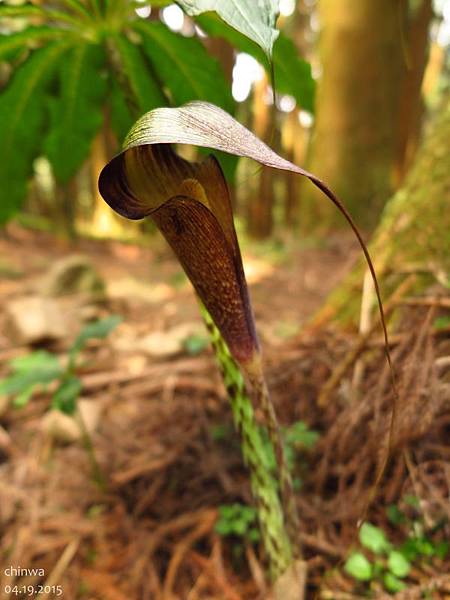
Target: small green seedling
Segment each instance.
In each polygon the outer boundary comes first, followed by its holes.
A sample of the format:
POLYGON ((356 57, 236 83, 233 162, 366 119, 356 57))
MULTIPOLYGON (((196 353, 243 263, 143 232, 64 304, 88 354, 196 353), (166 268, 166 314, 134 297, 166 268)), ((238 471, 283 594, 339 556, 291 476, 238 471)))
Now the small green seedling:
POLYGON ((219 507, 219 517, 216 523, 215 528, 216 533, 223 537, 229 538, 231 542, 231 554, 233 562, 237 569, 242 564, 245 547, 249 545, 256 545, 261 539, 258 520, 258 513, 256 508, 240 503, 236 503, 228 505, 223 505, 219 507))
POLYGON ((40 390, 47 390, 50 384, 57 384, 56 390, 51 394, 51 407, 71 416, 75 413, 77 400, 82 390, 82 383, 76 372, 79 365, 79 355, 90 339, 102 339, 108 336, 121 321, 121 317, 114 315, 107 318, 90 323, 83 328, 69 350, 65 366, 55 354, 42 350, 35 351, 25 356, 14 359, 10 362, 11 375, 0 381, 0 395, 13 396, 13 404, 17 409, 26 406, 34 393, 40 390))
POLYGON ((50 407, 67 415, 76 416, 81 433, 84 446, 90 462, 94 480, 101 488, 105 488, 105 481, 95 456, 93 445, 80 412, 77 413, 77 401, 82 390, 82 382, 76 373, 80 365, 79 360, 80 354, 90 339, 105 339, 121 321, 121 317, 115 315, 90 323, 83 328, 70 348, 64 365, 55 354, 43 350, 39 350, 22 357, 14 359, 10 362, 12 373, 0 382, 0 395, 13 396, 13 404, 17 409, 26 406, 35 392, 41 390, 46 391, 50 384, 56 384, 56 390, 50 395, 50 407))
POLYGON ((219 518, 216 523, 215 530, 218 534, 224 537, 236 537, 252 543, 257 543, 260 539, 260 535, 257 523, 257 512, 255 508, 244 504, 235 503, 230 505, 223 505, 219 507, 219 518))
POLYGON ((398 592, 405 588, 406 584, 401 580, 409 574, 411 568, 411 564, 404 555, 389 542, 383 530, 369 523, 364 523, 361 528, 359 534, 359 539, 362 546, 368 550, 376 557, 371 561, 360 551, 352 553, 346 562, 344 567, 345 571, 355 579, 359 581, 369 583, 374 580, 381 580, 386 590, 390 592, 398 592))
POLYGON ((413 495, 405 495, 402 502, 407 506, 409 514, 413 510, 413 517, 409 516, 396 505, 390 505, 387 509, 387 515, 389 520, 393 525, 402 526, 408 531, 408 537, 401 547, 402 554, 410 561, 422 560, 426 559, 430 560, 434 558, 440 560, 444 560, 450 548, 450 543, 446 540, 436 540, 432 538, 447 524, 447 518, 441 519, 431 528, 425 526, 424 520, 420 512, 420 499, 413 495))
MULTIPOLYGON (((369 523, 363 523, 359 533, 359 539, 362 546, 371 553, 372 559, 368 558, 364 552, 358 551, 353 552, 346 561, 344 568, 347 573, 358 581, 368 584, 375 581, 380 581, 388 592, 396 593, 406 588, 404 580, 409 574, 414 561, 435 558, 443 561, 449 550, 449 543, 445 541, 435 542, 424 535, 424 527, 422 518, 412 520, 396 505, 390 505, 386 510, 389 521, 394 525, 400 527, 406 527, 408 531, 408 539, 398 547, 394 546, 387 538, 383 530, 369 523)), ((405 496, 402 501, 417 512, 420 508, 420 503, 416 496, 405 496)))

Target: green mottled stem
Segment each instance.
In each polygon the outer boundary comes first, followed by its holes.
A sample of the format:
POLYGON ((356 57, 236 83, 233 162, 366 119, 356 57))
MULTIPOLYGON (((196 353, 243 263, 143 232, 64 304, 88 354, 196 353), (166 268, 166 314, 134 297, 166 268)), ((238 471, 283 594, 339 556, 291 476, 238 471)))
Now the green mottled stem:
POLYGON ((292 550, 295 558, 301 558, 301 549, 299 537, 299 520, 291 474, 287 462, 280 428, 275 411, 263 373, 260 363, 258 371, 255 375, 250 374, 250 379, 255 405, 261 408, 264 420, 275 454, 279 477, 282 503, 286 519, 286 526, 292 546, 292 550))
POLYGON ((278 486, 270 471, 270 467, 259 428, 254 415, 252 402, 247 392, 243 375, 239 367, 231 355, 228 348, 219 331, 213 322, 207 310, 201 305, 202 314, 211 336, 212 344, 222 372, 224 382, 231 404, 235 425, 241 439, 241 447, 245 463, 249 470, 252 491, 257 508, 263 543, 269 559, 271 578, 276 581, 291 565, 293 556, 289 539, 285 526, 283 511, 278 494, 278 486))

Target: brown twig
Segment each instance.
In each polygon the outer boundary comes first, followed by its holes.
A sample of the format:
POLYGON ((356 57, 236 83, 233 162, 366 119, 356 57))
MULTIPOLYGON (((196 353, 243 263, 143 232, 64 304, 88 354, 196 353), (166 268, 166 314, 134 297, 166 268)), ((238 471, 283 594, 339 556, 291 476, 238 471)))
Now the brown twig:
MULTIPOLYGON (((336 366, 331 375, 321 390, 318 400, 319 407, 323 408, 327 405, 332 394, 339 384, 341 380, 359 356, 366 346, 369 339, 379 326, 375 321, 365 334, 360 337, 358 342, 353 347, 346 355, 342 361, 336 366)), ((405 279, 392 295, 390 299, 385 304, 385 313, 387 319, 397 306, 399 300, 407 290, 411 288, 415 280, 414 275, 405 279)))

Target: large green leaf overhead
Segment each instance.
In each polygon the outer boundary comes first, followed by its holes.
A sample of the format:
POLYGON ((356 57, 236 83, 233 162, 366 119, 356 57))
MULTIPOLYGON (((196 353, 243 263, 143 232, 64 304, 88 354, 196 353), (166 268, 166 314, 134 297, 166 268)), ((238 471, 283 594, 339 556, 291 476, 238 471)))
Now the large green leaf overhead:
POLYGON ((110 77, 110 80, 108 84, 108 104, 110 115, 111 127, 116 136, 120 147, 125 137, 135 121, 129 106, 127 104, 127 100, 125 92, 121 87, 114 77, 110 77))
POLYGON ((218 62, 207 51, 199 39, 194 37, 185 37, 177 34, 168 29, 163 23, 147 21, 136 22, 135 29, 142 35, 144 51, 149 59, 157 76, 164 84, 170 93, 173 104, 178 105, 197 99, 204 99, 216 104, 231 112, 233 104, 229 84, 226 80, 224 73, 218 62))
MULTIPOLYGON (((3 143, 0 150, 1 220, 5 221, 17 210, 26 195, 27 180, 32 173, 32 161, 41 154, 50 159, 57 181, 64 183, 74 176, 84 160, 89 156, 90 145, 106 113, 120 143, 138 116, 156 107, 181 104, 198 99, 207 100, 233 114, 234 108, 230 86, 219 63, 209 53, 197 37, 189 38, 170 30, 161 22, 141 19, 136 15, 135 5, 127 0, 49 0, 36 4, 33 0, 20 4, 5 4, 0 0, 0 18, 31 20, 25 29, 0 36, 0 59, 12 63, 12 75, 0 93, 0 133, 3 143), (56 60, 64 52, 64 61, 56 60)), ((211 35, 224 35, 241 50, 250 52, 267 67, 277 33, 275 29, 278 0, 179 0, 179 4, 190 14, 210 13, 200 16, 220 31, 211 31, 211 35)), ((308 107, 307 88, 308 66, 295 58, 295 48, 286 40, 278 39, 274 47, 278 89, 286 93, 292 93, 303 107, 308 107)), ((232 179, 237 158, 216 153, 228 178, 232 179)), ((159 6, 169 3, 156 0, 159 6)))
POLYGON ((278 0, 175 0, 189 16, 195 16, 205 12, 214 11, 227 23, 232 27, 257 43, 270 58, 272 54, 273 44, 278 35, 275 25, 278 14, 278 0))
POLYGON ((54 174, 58 181, 65 183, 75 174, 89 153, 91 143, 103 120, 102 106, 106 90, 106 79, 101 76, 105 58, 103 48, 97 45, 81 43, 69 51, 62 62, 59 72, 59 81, 58 100, 52 103, 50 133, 46 141, 44 149, 46 154, 52 165, 54 174))
MULTIPOLYGON (((199 38, 181 36, 169 30, 163 23, 147 21, 137 21, 135 28, 142 36, 144 50, 152 65, 158 79, 164 82, 165 87, 169 93, 173 105, 177 106, 193 100, 205 100, 220 106, 232 114, 234 110, 234 104, 231 94, 231 88, 218 61, 209 54, 199 38)), ((226 175, 228 181, 233 181, 237 165, 237 158, 231 155, 215 151, 214 153, 226 175)))
POLYGON ((11 58, 19 51, 23 51, 24 48, 31 48, 38 43, 44 43, 53 40, 67 38, 69 34, 59 29, 45 26, 34 26, 21 31, 9 34, 4 34, 0 35, 0 60, 7 60, 11 58))
POLYGON ((117 58, 120 63, 119 69, 122 70, 124 81, 118 83, 128 89, 128 93, 132 95, 134 100, 137 104, 136 109, 143 113, 156 107, 167 104, 167 101, 162 90, 162 86, 152 75, 150 66, 138 47, 121 34, 113 37, 113 46, 117 54, 117 58))
POLYGON ((67 48, 61 44, 53 44, 35 51, 23 65, 17 69, 7 89, 0 97, 0 223, 6 222, 26 195, 27 181, 32 171, 33 160, 38 156, 42 146, 42 137, 46 116, 45 91, 50 78, 61 55, 67 48))

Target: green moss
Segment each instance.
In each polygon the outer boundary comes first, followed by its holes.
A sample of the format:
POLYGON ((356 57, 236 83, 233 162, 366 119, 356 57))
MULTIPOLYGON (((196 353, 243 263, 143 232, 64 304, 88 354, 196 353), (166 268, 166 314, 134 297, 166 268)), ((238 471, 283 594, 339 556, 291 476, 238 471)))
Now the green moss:
MULTIPOLYGON (((391 199, 386 206, 379 225, 369 246, 384 298, 388 297, 409 272, 417 272, 416 292, 430 284, 430 272, 433 278, 450 273, 450 212, 449 208, 450 180, 450 97, 447 96, 432 124, 403 187, 391 199)), ((316 321, 333 318, 345 325, 357 324, 360 309, 362 285, 366 265, 362 258, 343 282, 331 295, 323 308, 315 317, 316 321)))

